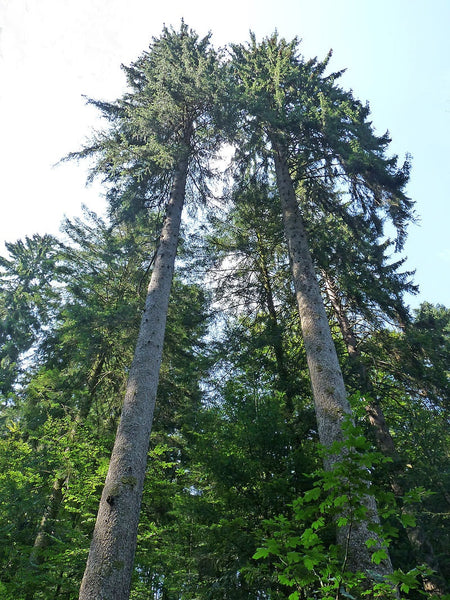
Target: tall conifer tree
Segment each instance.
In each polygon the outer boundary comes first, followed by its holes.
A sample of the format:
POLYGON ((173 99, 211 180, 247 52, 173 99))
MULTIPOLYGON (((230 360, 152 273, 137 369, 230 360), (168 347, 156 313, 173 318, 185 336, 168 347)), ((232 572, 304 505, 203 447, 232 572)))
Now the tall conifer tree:
MULTIPOLYGON (((408 164, 397 170, 395 158, 387 159, 384 152, 389 140, 387 136, 376 137, 366 119, 369 111, 334 83, 339 74, 324 76, 328 60, 307 62, 299 55, 297 38, 288 43, 275 34, 258 44, 253 35, 248 46, 234 46, 234 75, 246 126, 253 145, 259 141, 259 154, 273 161, 290 261, 314 398, 320 440, 326 448, 343 439, 342 421, 351 412, 338 359, 310 252, 301 206, 318 187, 319 179, 321 195, 316 193, 316 210, 334 211, 350 221, 354 212, 365 212, 379 231, 387 214, 398 231, 397 246, 401 247, 405 234, 405 226, 411 215, 411 204, 402 191, 407 180, 408 164), (326 193, 339 187, 341 195, 326 193), (336 203, 336 197, 344 200, 336 203)), ((367 571, 373 569, 365 541, 374 535, 368 530, 369 522, 378 520, 374 499, 367 495, 367 519, 350 527, 338 530, 340 545, 348 547, 350 569, 367 571)), ((377 568, 380 574, 389 573, 391 568, 388 560, 377 568)), ((326 466, 330 470, 338 456, 328 458, 326 466)))
MULTIPOLYGON (((146 206, 165 205, 165 213, 133 361, 130 369, 124 403, 108 473, 101 500, 89 556, 80 592, 80 599, 124 600, 129 597, 140 507, 162 352, 168 304, 188 175, 200 174, 205 177, 203 157, 213 150, 218 137, 211 134, 212 113, 217 87, 217 57, 209 46, 209 35, 202 40, 182 22, 179 33, 165 28, 161 37, 154 40, 148 51, 126 70, 130 92, 115 103, 93 102, 111 122, 111 130, 97 136, 89 147, 73 156, 80 157, 94 155, 97 159, 93 174, 101 174, 110 182, 109 197, 113 215, 132 218, 134 212, 146 206)), ((205 190, 204 179, 198 181, 200 189, 205 190)))

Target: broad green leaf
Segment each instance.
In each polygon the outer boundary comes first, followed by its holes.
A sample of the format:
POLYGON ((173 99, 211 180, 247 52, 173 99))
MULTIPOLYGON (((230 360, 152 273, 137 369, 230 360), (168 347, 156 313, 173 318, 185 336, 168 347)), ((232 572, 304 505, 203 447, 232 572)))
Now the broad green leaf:
POLYGON ((381 549, 373 553, 371 559, 373 563, 378 564, 379 564, 384 560, 388 558, 388 555, 386 551, 387 550, 381 549))
POLYGON ((266 547, 262 547, 257 550, 252 557, 253 559, 257 560, 262 558, 266 558, 269 556, 270 552, 268 548, 266 547))

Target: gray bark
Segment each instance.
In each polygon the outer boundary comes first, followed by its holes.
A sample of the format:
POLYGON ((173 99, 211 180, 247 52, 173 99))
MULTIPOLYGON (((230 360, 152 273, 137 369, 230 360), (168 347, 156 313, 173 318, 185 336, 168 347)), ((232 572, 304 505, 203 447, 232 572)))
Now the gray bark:
MULTIPOLYGON (((344 383, 325 308, 309 249, 306 233, 288 166, 286 149, 272 133, 271 138, 276 174, 277 185, 280 197, 285 234, 288 246, 290 262, 314 400, 319 437, 321 444, 329 448, 334 442, 343 440, 342 422, 346 415, 351 415, 351 409, 348 401, 344 383)), ((376 572, 381 575, 392 573, 392 566, 389 558, 378 566, 371 562, 371 555, 364 542, 375 537, 368 527, 369 523, 379 523, 375 499, 369 494, 363 499, 367 512, 367 521, 352 523, 350 527, 339 527, 337 533, 337 540, 345 555, 345 566, 352 571, 376 572)), ((327 470, 333 470, 333 464, 342 456, 335 456, 327 458, 324 465, 327 470)))
POLYGON ((277 185, 281 201, 285 234, 288 246, 290 262, 308 365, 315 404, 320 442, 328 448, 332 443, 343 439, 341 426, 344 416, 352 413, 347 397, 342 375, 330 329, 328 320, 308 245, 305 228, 296 197, 285 154, 283 148, 273 141, 277 185))
POLYGON ((133 361, 130 370, 123 407, 107 476, 101 499, 87 564, 80 591, 80 600, 125 600, 129 598, 142 494, 147 461, 147 457, 161 362, 168 306, 180 228, 182 210, 184 202, 188 160, 186 156, 181 160, 175 175, 150 282, 133 361))

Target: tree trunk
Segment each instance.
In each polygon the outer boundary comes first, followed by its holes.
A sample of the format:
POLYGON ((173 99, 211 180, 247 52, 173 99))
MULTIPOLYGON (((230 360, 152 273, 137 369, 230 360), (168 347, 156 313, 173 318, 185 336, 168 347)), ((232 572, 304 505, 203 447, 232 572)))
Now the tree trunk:
MULTIPOLYGON (((274 135, 270 135, 275 165, 277 185, 281 203, 285 235, 288 245, 290 261, 313 394, 320 442, 328 449, 335 441, 343 441, 342 421, 346 415, 351 415, 351 409, 347 398, 344 382, 319 286, 308 245, 304 224, 301 216, 288 166, 285 148, 274 135)), ((340 527, 337 532, 338 543, 345 552, 347 568, 353 571, 376 572, 381 575, 392 573, 392 567, 389 559, 378 565, 371 562, 371 554, 366 546, 366 541, 374 538, 374 533, 368 529, 368 522, 379 523, 376 504, 373 496, 367 495, 364 500, 367 510, 367 521, 353 523, 350 528, 340 527)), ((333 456, 325 460, 325 469, 333 470, 333 463, 343 457, 333 456)))
POLYGON ((185 194, 188 160, 186 156, 180 162, 175 175, 150 282, 133 361, 130 370, 123 407, 107 476, 101 499, 89 555, 80 591, 80 600, 125 600, 129 598, 142 494, 153 415, 159 376, 168 306, 185 194))
POLYGON ((290 383, 288 371, 285 362, 285 355, 283 347, 283 339, 281 330, 278 321, 277 311, 276 311, 272 287, 266 257, 264 250, 264 243, 259 233, 255 232, 258 242, 257 251, 259 259, 258 263, 265 293, 265 298, 270 320, 271 338, 272 347, 274 351, 278 374, 278 378, 280 390, 285 394, 288 416, 291 417, 294 409, 293 400, 295 394, 290 383))
POLYGON ((342 375, 321 294, 310 253, 303 221, 298 205, 284 150, 280 145, 273 142, 277 184, 281 202, 285 235, 288 245, 289 255, 301 325, 316 410, 320 442, 328 448, 332 443, 343 439, 341 424, 345 415, 351 415, 351 410, 347 397, 342 375))
MULTIPOLYGON (((360 392, 370 394, 371 388, 366 366, 361 359, 361 353, 358 347, 358 342, 344 308, 339 298, 339 294, 335 284, 331 277, 324 271, 321 272, 325 285, 326 294, 330 302, 350 358, 354 372, 356 373, 360 392)), ((377 442, 382 452, 391 457, 396 464, 400 459, 396 451, 393 439, 389 432, 381 406, 375 399, 371 398, 371 401, 366 404, 365 408, 370 422, 374 429, 377 442)))
POLYGON ((63 475, 62 477, 56 478, 53 484, 52 491, 49 497, 48 502, 41 520, 30 557, 30 563, 34 568, 44 563, 43 552, 49 543, 49 537, 51 533, 51 529, 58 515, 63 498, 63 489, 67 480, 67 476, 63 475))
POLYGON ((358 344, 356 337, 354 334, 353 329, 348 319, 345 311, 339 298, 338 292, 334 283, 325 271, 321 269, 321 275, 324 281, 325 285, 326 294, 332 306, 333 311, 336 317, 350 357, 352 358, 359 355, 358 344))
MULTIPOLYGON (((38 575, 38 570, 44 562, 44 550, 48 547, 53 526, 58 515, 63 498, 63 489, 67 479, 66 475, 55 479, 45 510, 40 522, 39 527, 30 556, 29 561, 32 569, 36 571, 36 575, 38 575)), ((25 585, 25 600, 33 600, 36 591, 36 584, 31 580, 25 585)))

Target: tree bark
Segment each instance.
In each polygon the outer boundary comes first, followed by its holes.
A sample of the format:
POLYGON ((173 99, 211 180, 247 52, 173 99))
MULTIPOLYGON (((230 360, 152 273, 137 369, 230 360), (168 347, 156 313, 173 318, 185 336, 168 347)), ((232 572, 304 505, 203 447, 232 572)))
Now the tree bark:
POLYGON ((123 407, 107 476, 101 499, 92 541, 79 596, 80 600, 125 600, 129 598, 141 502, 153 416, 161 363, 167 313, 185 194, 188 160, 187 156, 180 161, 175 175, 150 282, 133 361, 130 370, 123 407))
MULTIPOLYGON (((301 216, 288 166, 286 149, 274 133, 270 135, 274 158, 277 184, 282 208, 283 220, 300 319, 315 407, 320 443, 328 448, 335 442, 344 440, 342 422, 346 415, 352 414, 346 393, 344 382, 319 286, 312 261, 303 220, 301 216)), ((382 576, 393 572, 390 558, 377 565, 371 562, 371 553, 367 548, 366 541, 375 537, 368 527, 370 522, 375 523, 379 522, 375 499, 368 493, 364 500, 367 510, 367 521, 354 523, 349 527, 339 527, 337 533, 337 541, 341 548, 345 550, 347 567, 352 571, 376 572, 382 576)), ((325 460, 325 469, 332 471, 334 463, 342 456, 331 456, 325 460)))
POLYGON ((290 262, 308 365, 315 404, 320 442, 328 448, 332 443, 343 439, 341 423, 345 415, 351 415, 351 410, 347 397, 342 375, 315 271, 310 253, 304 225, 299 209, 284 150, 282 146, 272 140, 277 183, 282 209, 284 230, 288 246, 290 262))

